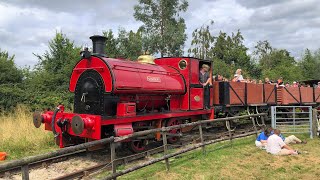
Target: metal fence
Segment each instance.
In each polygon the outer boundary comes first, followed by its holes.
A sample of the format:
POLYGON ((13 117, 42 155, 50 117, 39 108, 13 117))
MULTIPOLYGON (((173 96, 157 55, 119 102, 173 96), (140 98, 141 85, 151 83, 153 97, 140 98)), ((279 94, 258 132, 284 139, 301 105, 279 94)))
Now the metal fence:
POLYGON ((313 120, 314 120, 317 122, 313 124, 317 126, 313 128, 316 129, 316 135, 319 136, 320 134, 319 135, 320 129, 320 110, 314 109, 313 112, 313 120))
POLYGON ((279 129, 284 133, 296 134, 301 133, 308 133, 310 134, 310 138, 313 138, 314 134, 313 133, 313 123, 312 106, 272 106, 271 109, 271 124, 273 128, 275 128, 279 129))

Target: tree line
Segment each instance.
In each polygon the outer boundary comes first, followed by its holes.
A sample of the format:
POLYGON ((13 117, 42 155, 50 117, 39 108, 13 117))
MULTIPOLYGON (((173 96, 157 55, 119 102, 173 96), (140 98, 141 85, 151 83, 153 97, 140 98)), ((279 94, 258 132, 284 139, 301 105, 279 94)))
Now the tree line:
MULTIPOLYGON (((244 76, 256 79, 264 79, 265 76, 275 80, 282 76, 286 82, 316 79, 320 79, 320 49, 313 52, 307 48, 300 59, 296 59, 285 49, 279 49, 275 48, 266 40, 257 42, 253 53, 249 54, 248 49, 244 44, 244 38, 240 30, 229 34, 225 32, 221 31, 217 34, 213 34, 214 24, 213 20, 208 23, 203 25, 192 32, 191 45, 185 45, 187 37, 186 32, 186 24, 181 14, 187 11, 189 3, 185 0, 158 0, 154 1, 146 0, 139 0, 137 5, 134 6, 134 18, 138 21, 142 22, 142 26, 136 31, 119 28, 117 32, 111 30, 104 30, 103 35, 107 37, 106 50, 108 56, 114 58, 123 58, 135 61, 140 54, 147 52, 159 57, 172 56, 180 56, 187 54, 190 56, 214 61, 214 66, 213 73, 222 75, 227 78, 231 79, 236 69, 243 68, 244 76), (190 47, 184 52, 185 46, 190 47)), ((73 94, 68 91, 69 81, 73 67, 80 59, 79 53, 83 47, 75 45, 74 42, 61 32, 57 32, 54 38, 49 41, 48 50, 41 54, 34 54, 38 59, 37 65, 32 68, 18 68, 14 62, 15 57, 8 52, 0 49, 0 106, 1 110, 10 110, 18 104, 25 104, 34 109, 52 108, 61 103, 71 110, 73 101, 73 94)))

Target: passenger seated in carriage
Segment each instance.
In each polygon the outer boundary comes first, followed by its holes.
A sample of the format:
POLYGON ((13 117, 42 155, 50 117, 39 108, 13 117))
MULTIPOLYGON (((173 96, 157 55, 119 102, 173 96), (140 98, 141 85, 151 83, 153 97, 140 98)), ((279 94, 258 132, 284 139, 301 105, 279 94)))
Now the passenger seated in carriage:
POLYGON ((245 82, 245 81, 241 73, 242 73, 242 70, 241 69, 237 69, 233 79, 231 80, 234 82, 245 82))

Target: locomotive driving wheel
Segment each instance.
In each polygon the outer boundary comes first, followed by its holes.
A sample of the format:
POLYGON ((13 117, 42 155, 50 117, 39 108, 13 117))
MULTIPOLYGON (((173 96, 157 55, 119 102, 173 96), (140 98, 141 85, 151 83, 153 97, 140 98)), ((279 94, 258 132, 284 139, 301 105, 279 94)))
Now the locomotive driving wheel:
MULTIPOLYGON (((135 153, 139 153, 144 151, 146 150, 147 140, 145 139, 134 139, 129 142, 128 141, 128 146, 130 150, 131 151, 135 153)), ((134 132, 146 130, 148 129, 148 123, 144 122, 136 122, 138 123, 134 123, 133 126, 134 132)))
MULTIPOLYGON (((168 120, 166 124, 167 127, 172 126, 179 125, 181 124, 181 120, 176 118, 172 118, 168 120)), ((172 144, 177 142, 181 139, 177 136, 171 136, 169 135, 167 140, 168 142, 168 143, 172 144)), ((181 133, 181 129, 173 129, 167 132, 170 134, 175 134, 179 135, 177 134, 181 133)))
POLYGON ((146 140, 133 140, 129 142, 129 148, 132 152, 137 153, 142 152, 146 150, 146 140))

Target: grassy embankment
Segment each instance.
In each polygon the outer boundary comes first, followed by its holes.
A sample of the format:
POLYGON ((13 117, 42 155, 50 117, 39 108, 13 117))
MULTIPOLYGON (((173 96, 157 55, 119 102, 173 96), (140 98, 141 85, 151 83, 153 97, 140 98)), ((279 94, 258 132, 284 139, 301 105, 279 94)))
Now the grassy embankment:
MULTIPOLYGON (((308 139, 307 145, 297 144, 291 146, 303 152, 301 155, 293 156, 275 156, 268 154, 263 150, 257 149, 254 145, 255 136, 245 138, 234 140, 232 146, 227 142, 206 146, 207 154, 203 155, 201 150, 194 151, 175 158, 170 158, 170 171, 166 172, 164 162, 160 162, 129 174, 119 178, 120 179, 164 179, 168 180, 193 179, 269 179, 318 179, 320 175, 320 159, 319 154, 320 144, 318 138, 312 140, 308 139)), ((119 167, 119 170, 129 167, 119 167)), ((101 173, 100 177, 106 175, 101 173)), ((303 136, 302 135, 303 139, 309 136, 303 136)))
POLYGON ((34 127, 32 120, 32 114, 26 107, 20 106, 15 109, 14 113, 8 114, 0 114, 0 151, 8 154, 7 160, 20 158, 31 155, 40 154, 57 148, 54 142, 53 136, 51 132, 45 131, 43 125, 38 129, 34 127))

